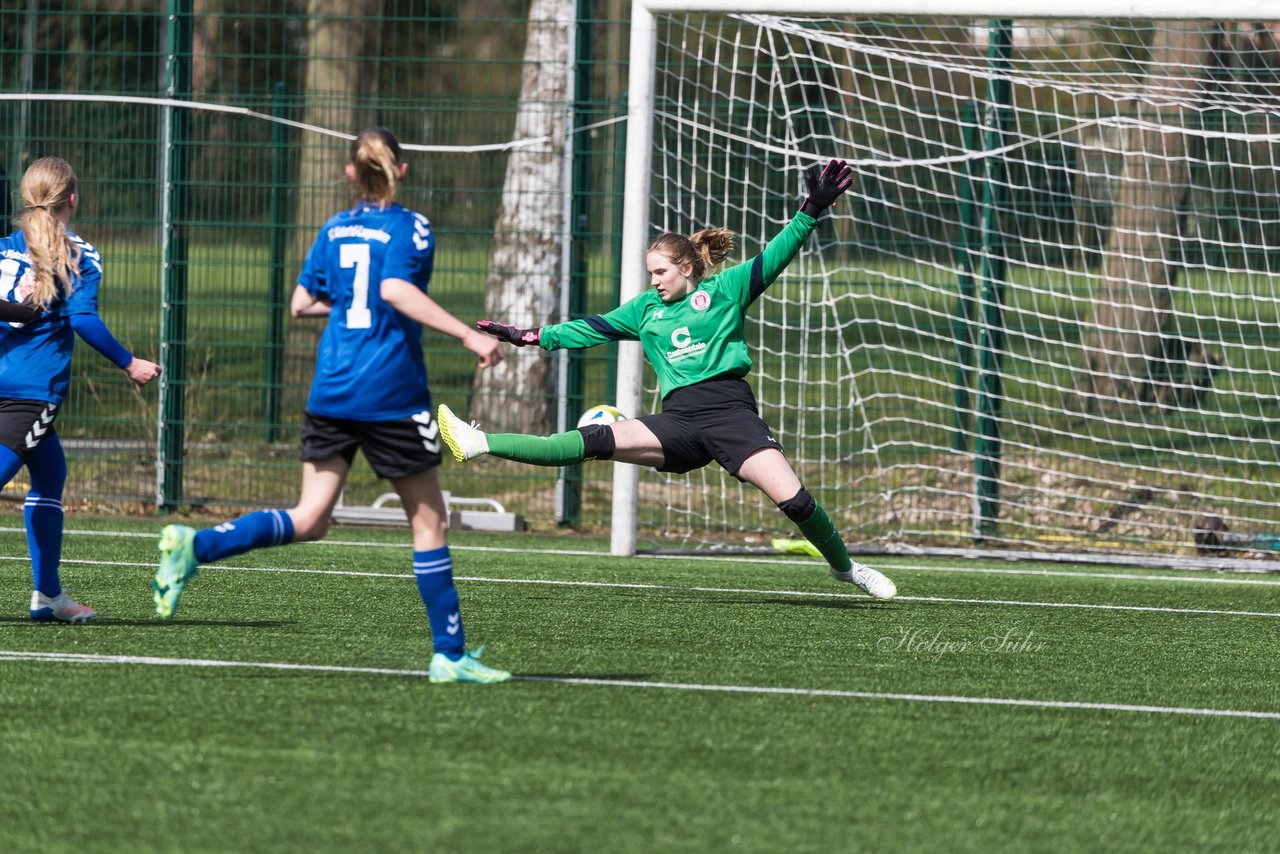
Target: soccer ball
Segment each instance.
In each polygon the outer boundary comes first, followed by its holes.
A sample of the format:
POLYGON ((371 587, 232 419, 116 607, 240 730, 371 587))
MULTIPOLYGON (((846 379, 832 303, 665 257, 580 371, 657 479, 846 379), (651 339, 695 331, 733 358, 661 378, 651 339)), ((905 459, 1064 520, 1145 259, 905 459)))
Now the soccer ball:
POLYGON ((576 426, 580 428, 592 425, 609 425, 621 420, 625 420, 626 416, 618 409, 611 405, 604 404, 594 406, 584 412, 578 421, 576 426))

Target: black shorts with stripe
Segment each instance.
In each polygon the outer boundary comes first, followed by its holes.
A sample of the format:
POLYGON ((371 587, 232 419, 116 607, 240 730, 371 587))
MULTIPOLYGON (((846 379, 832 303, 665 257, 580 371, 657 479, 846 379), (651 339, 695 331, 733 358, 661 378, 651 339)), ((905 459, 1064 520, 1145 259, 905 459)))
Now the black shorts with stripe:
POLYGON ((55 433, 54 425, 60 405, 44 401, 12 399, 0 399, 0 444, 12 450, 25 460, 45 438, 55 433))
POLYGON ((438 423, 429 409, 405 419, 383 422, 373 422, 332 418, 305 412, 301 428, 301 460, 318 461, 337 455, 352 463, 357 449, 362 452, 376 474, 386 479, 395 479, 438 467, 442 460, 438 423))
POLYGON ((741 377, 721 376, 675 390, 665 397, 661 414, 642 416, 639 420, 651 430, 661 443, 664 455, 664 465, 657 470, 665 472, 683 473, 700 468, 714 461, 735 477, 746 459, 760 450, 771 448, 782 451, 782 447, 758 413, 758 404, 749 384, 741 377))

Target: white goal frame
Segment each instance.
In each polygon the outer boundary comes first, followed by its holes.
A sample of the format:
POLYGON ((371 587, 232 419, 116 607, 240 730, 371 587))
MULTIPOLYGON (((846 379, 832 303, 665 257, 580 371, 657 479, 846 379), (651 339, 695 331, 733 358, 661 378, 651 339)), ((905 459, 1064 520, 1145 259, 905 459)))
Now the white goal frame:
MULTIPOLYGON (((621 255, 620 298, 622 303, 642 293, 647 287, 643 255, 649 237, 648 204, 652 163, 654 91, 657 38, 655 16, 661 12, 786 14, 871 14, 1020 19, 1079 19, 1130 18, 1164 20, 1271 20, 1280 15, 1274 0, 1217 0, 1207 18, 1205 4, 1196 0, 1064 0, 1043 6, 1021 0, 793 0, 784 4, 781 0, 634 0, 631 22, 623 228, 621 255)), ((615 462, 613 476, 611 553, 620 556, 636 554, 639 467, 615 462)), ((619 342, 615 403, 624 413, 639 414, 641 410, 644 361, 639 342, 619 342)))

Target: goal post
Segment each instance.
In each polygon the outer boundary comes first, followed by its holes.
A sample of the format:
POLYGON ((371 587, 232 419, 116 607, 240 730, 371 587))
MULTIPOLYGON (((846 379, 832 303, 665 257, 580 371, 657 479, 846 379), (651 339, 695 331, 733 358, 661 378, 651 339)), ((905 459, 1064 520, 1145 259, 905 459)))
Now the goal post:
MULTIPOLYGON (((802 194, 802 167, 832 156, 854 163, 859 181, 749 314, 750 382, 802 481, 820 498, 855 550, 997 547, 1112 555, 1223 558, 1224 551, 1193 547, 1197 520, 1217 515, 1258 543, 1280 528, 1280 201, 1280 17, 1264 0, 1223 0, 1206 22, 1203 3, 1081 0, 1041 5, 1005 0, 918 0, 796 3, 641 0, 633 5, 621 294, 624 301, 646 289, 643 247, 657 233, 723 225, 738 234, 742 262, 788 221, 802 194)), ((612 552, 631 555, 642 545, 767 548, 773 537, 798 537, 767 499, 713 467, 681 477, 615 464, 612 552)), ((616 404, 630 415, 659 409, 656 385, 637 344, 620 348, 616 404)))

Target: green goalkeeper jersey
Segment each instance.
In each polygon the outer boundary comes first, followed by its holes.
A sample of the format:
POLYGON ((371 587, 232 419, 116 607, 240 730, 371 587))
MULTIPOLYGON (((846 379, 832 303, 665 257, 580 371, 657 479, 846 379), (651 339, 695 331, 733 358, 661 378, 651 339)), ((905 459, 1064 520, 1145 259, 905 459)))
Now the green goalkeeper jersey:
POLYGON ((722 375, 746 376, 752 365, 745 339, 745 319, 748 308, 788 265, 817 224, 814 217, 799 211, 788 225, 751 261, 735 265, 707 278, 680 300, 665 304, 653 288, 604 314, 541 328, 540 345, 546 350, 586 348, 609 341, 638 340, 655 372, 664 398, 674 390, 722 375))

